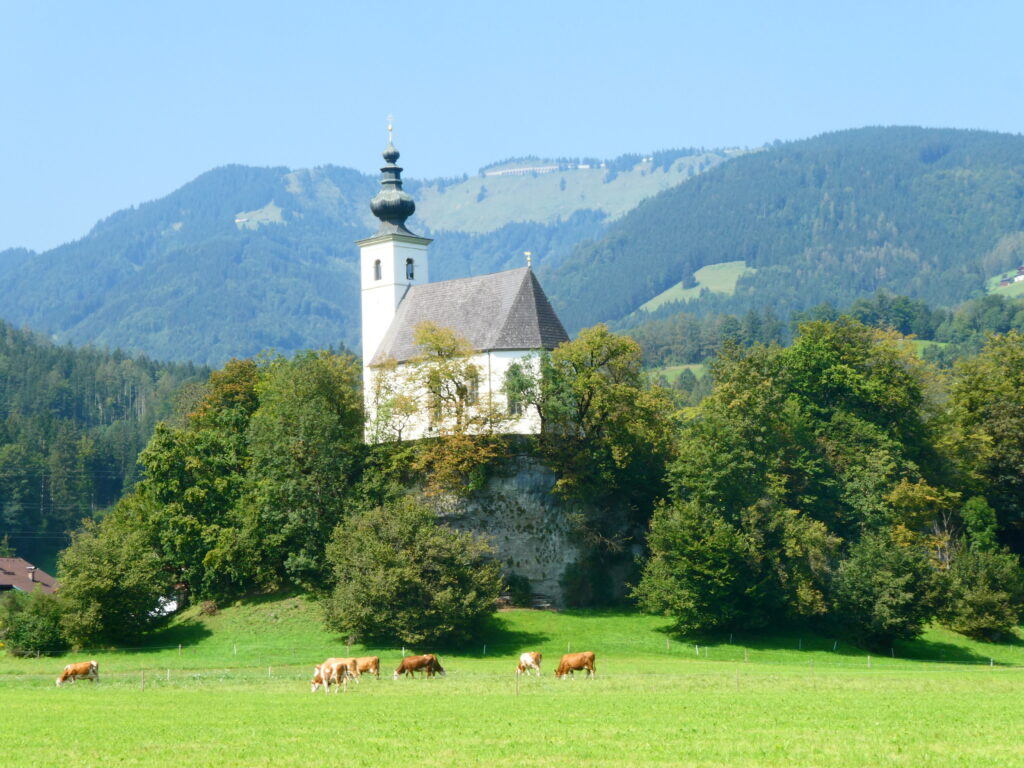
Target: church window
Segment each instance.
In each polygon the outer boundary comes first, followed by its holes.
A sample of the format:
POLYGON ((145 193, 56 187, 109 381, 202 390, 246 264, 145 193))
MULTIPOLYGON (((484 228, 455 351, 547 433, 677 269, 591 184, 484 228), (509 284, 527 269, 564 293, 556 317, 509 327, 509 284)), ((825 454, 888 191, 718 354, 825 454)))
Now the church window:
POLYGON ((374 275, 373 280, 377 281, 381 280, 382 274, 381 261, 377 259, 374 263, 374 275))
POLYGON ((414 279, 414 262, 412 258, 408 258, 406 261, 406 278, 410 280, 414 279))
POLYGON ((508 415, 513 416, 521 416, 523 410, 521 397, 514 394, 509 394, 507 398, 508 415))
POLYGON ((467 406, 472 406, 477 404, 479 400, 479 376, 471 375, 467 383, 465 401, 467 406))

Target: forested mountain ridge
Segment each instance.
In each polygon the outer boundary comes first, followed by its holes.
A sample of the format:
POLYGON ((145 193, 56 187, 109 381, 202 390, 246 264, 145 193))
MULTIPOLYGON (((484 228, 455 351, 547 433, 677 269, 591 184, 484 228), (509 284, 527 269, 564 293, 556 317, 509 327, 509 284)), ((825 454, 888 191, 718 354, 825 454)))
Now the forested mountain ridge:
MULTIPOLYGON (((374 232, 377 224, 367 205, 379 189, 378 178, 334 166, 294 171, 287 168, 253 168, 234 165, 212 170, 167 196, 117 213, 98 223, 86 237, 40 254, 14 248, 0 254, 0 318, 51 334, 56 340, 143 352, 157 358, 218 364, 233 356, 251 356, 270 348, 286 354, 303 349, 359 345, 358 251, 353 242, 374 232)), ((622 156, 600 170, 569 167, 547 174, 406 182, 426 214, 412 221, 413 231, 435 237, 430 274, 435 281, 522 265, 524 249, 533 251, 537 263, 558 263, 580 240, 601 235, 607 219, 668 185, 679 183, 725 159, 726 153, 676 150, 650 156, 622 156), (473 233, 432 230, 465 220, 472 223, 473 233), (538 208, 539 198, 552 202, 538 208)))
POLYGON ((867 128, 828 134, 742 156, 648 200, 611 226, 602 240, 577 247, 572 256, 545 276, 551 297, 569 331, 600 321, 622 321, 627 326, 680 311, 742 313, 752 308, 772 307, 780 318, 826 301, 841 307, 881 289, 948 307, 982 292, 989 277, 1024 261, 1024 136, 973 131, 908 128, 867 128), (693 273, 702 266, 742 260, 757 272, 740 275, 733 295, 706 293, 686 303, 664 303, 655 313, 635 312, 640 305, 679 282, 692 285, 693 273))
POLYGON ((149 439, 156 421, 170 417, 182 384, 206 380, 208 370, 191 365, 175 365, 93 349, 58 346, 44 338, 0 321, 0 538, 7 534, 21 556, 43 556, 66 543, 62 534, 78 525, 80 520, 114 503, 138 477, 137 456, 149 439))

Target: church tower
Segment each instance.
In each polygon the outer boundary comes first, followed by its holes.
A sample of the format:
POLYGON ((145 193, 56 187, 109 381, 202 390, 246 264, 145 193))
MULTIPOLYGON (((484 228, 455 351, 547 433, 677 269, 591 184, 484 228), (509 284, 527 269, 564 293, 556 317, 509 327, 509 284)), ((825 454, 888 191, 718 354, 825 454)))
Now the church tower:
POLYGON ((415 212, 415 204, 411 196, 402 189, 401 168, 395 164, 400 155, 390 138, 391 128, 389 124, 389 143, 383 154, 386 165, 382 169, 381 191, 371 200, 371 210, 381 223, 377 233, 370 237, 356 242, 360 249, 361 301, 362 309, 362 346, 364 390, 369 393, 372 374, 369 366, 395 316, 398 307, 412 286, 428 283, 427 248, 432 239, 416 236, 405 227, 405 222, 415 212))

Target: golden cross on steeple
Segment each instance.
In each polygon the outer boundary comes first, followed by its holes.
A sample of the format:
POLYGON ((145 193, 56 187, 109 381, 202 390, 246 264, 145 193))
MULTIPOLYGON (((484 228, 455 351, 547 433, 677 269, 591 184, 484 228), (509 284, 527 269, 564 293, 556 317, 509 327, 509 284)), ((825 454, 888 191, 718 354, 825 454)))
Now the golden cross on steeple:
POLYGON ((527 267, 530 268, 532 267, 532 252, 529 251, 525 251, 524 254, 526 257, 527 263, 527 267))
POLYGON ((393 123, 393 115, 389 114, 387 118, 388 124, 388 130, 389 142, 388 140, 389 145, 393 143, 392 139, 393 123))

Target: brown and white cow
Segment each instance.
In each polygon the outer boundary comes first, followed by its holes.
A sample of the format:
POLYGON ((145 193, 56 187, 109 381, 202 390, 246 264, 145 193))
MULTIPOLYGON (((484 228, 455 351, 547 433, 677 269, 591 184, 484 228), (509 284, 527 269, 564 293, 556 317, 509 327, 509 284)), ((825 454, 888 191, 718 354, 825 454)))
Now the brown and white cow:
POLYGON ((354 659, 355 665, 355 669, 354 673, 358 680, 364 672, 372 674, 379 680, 380 674, 380 664, 379 657, 375 656, 359 657, 354 659))
POLYGON ((539 677, 541 674, 540 664, 542 659, 542 654, 539 652, 523 652, 519 658, 519 662, 516 671, 517 675, 525 674, 529 675, 531 669, 536 671, 539 677))
POLYGON ((406 674, 411 677, 415 677, 415 671, 425 671, 428 677, 433 677, 435 673, 441 676, 447 676, 435 654, 424 654, 424 655, 404 657, 394 672, 394 679, 397 680, 401 675, 406 674))
POLYGON ((596 677, 595 664, 595 655, 591 650, 582 652, 563 655, 555 673, 556 680, 563 678, 567 675, 574 677, 573 672, 577 670, 587 670, 587 677, 596 677))
MULTIPOLYGON (((316 692, 321 685, 327 694, 332 683, 342 688, 347 692, 348 681, 352 676, 350 664, 352 659, 330 658, 314 668, 314 675, 311 681, 311 692, 316 692)), ((336 687, 335 693, 339 692, 336 687)))
POLYGON ((94 660, 81 662, 66 665, 61 674, 56 680, 56 684, 58 687, 68 680, 73 683, 78 679, 88 679, 94 682, 98 682, 98 663, 94 660))

